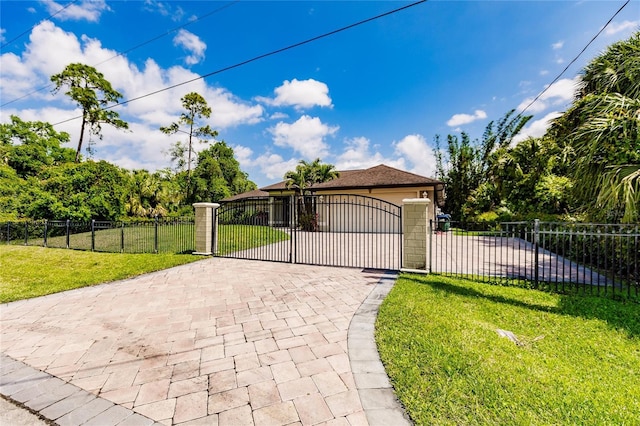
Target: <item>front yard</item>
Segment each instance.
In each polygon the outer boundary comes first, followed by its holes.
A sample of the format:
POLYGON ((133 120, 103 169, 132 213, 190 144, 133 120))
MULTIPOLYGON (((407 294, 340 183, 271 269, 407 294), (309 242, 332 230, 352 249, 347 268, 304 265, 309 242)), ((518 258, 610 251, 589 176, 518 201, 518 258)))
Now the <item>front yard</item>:
POLYGON ((416 424, 637 424, 640 411, 640 303, 615 301, 603 297, 569 296, 511 287, 494 286, 461 279, 404 274, 381 307, 376 326, 376 338, 381 357, 399 398, 416 424), (519 344, 499 335, 497 329, 513 332, 519 344))
POLYGON ((45 295, 82 287, 114 281, 203 259, 197 256, 182 254, 137 254, 105 253, 25 246, 0 245, 0 303, 3 303, 45 295))

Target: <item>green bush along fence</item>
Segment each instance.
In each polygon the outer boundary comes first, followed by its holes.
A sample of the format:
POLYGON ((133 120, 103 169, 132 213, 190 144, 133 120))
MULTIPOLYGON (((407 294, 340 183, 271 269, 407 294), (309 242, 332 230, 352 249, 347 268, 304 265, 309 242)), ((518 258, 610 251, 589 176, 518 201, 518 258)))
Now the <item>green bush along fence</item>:
POLYGON ((158 218, 154 220, 140 221, 122 221, 118 222, 93 220, 88 222, 80 222, 68 220, 49 220, 0 223, 0 241, 9 244, 96 251, 102 252, 145 253, 192 253, 195 249, 195 223, 192 217, 184 218, 158 218))

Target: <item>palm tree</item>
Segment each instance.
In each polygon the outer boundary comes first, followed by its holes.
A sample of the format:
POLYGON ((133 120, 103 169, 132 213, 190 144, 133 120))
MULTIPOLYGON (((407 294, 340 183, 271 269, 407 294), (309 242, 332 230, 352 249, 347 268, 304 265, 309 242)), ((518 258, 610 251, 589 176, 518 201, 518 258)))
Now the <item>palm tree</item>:
POLYGON ((286 172, 284 176, 285 182, 287 189, 295 189, 298 195, 303 195, 315 184, 326 182, 339 177, 339 173, 332 164, 322 164, 320 159, 318 158, 310 163, 304 160, 300 160, 295 170, 286 172))
MULTIPOLYGON (((301 201, 301 205, 298 213, 302 219, 306 222, 307 216, 312 215, 311 205, 305 205, 305 196, 314 184, 326 182, 339 177, 339 172, 335 170, 335 166, 330 164, 322 164, 320 159, 318 158, 310 163, 304 160, 300 160, 295 170, 286 172, 284 176, 286 189, 294 189, 296 194, 301 201)), ((315 228, 313 225, 309 228, 315 228)), ((305 229, 309 231, 314 229, 305 229)))
POLYGON ((312 168, 314 176, 314 183, 321 183, 330 181, 339 177, 339 173, 332 164, 320 164, 320 160, 316 159, 312 164, 312 168))
POLYGON ((555 121, 551 131, 557 141, 566 141, 567 146, 572 152, 571 173, 575 183, 575 195, 592 218, 633 222, 640 219, 640 32, 636 32, 630 39, 613 44, 604 52, 589 63, 581 74, 581 80, 574 103, 568 111, 555 121))

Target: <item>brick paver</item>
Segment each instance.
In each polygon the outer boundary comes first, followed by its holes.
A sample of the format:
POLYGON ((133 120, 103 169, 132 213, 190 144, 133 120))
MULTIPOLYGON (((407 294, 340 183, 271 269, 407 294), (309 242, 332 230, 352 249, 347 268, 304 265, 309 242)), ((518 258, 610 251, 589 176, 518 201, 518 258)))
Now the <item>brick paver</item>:
MULTIPOLYGON (((119 282, 3 305, 0 312, 2 353, 35 368, 28 371, 34 386, 13 383, 10 378, 26 371, 17 367, 12 372, 10 358, 3 359, 0 394, 24 392, 37 411, 49 408, 61 424, 101 423, 120 424, 150 423, 149 419, 165 424, 317 424, 366 424, 366 418, 351 369, 347 339, 350 324, 355 313, 381 279, 382 273, 361 270, 214 258, 119 282), (50 373, 66 382, 52 392, 45 392, 50 373), (83 406, 72 410, 71 401, 85 401, 83 406)), ((357 362, 368 362, 364 353, 353 352, 357 362)), ((362 382, 372 387, 377 377, 362 382)), ((383 394, 374 394, 373 401, 386 398, 383 394)), ((362 325, 360 332, 373 331, 362 325)))

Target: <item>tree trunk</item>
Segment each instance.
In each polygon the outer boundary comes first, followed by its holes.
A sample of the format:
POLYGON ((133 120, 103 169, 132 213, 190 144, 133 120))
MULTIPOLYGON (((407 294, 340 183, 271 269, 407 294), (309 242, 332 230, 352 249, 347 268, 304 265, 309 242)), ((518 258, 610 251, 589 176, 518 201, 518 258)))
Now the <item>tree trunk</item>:
POLYGON ((79 163, 81 149, 83 141, 83 138, 86 121, 86 113, 87 112, 83 111, 82 121, 80 134, 78 144, 77 150, 75 158, 75 163, 79 163))
POLYGON ((191 166, 192 148, 192 144, 193 124, 193 120, 190 125, 189 135, 188 148, 188 163, 187 186, 187 200, 189 199, 191 186, 191 166))

